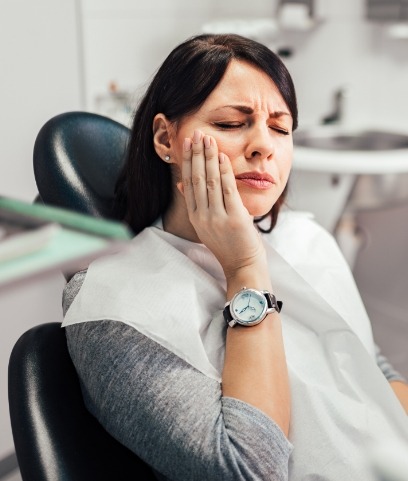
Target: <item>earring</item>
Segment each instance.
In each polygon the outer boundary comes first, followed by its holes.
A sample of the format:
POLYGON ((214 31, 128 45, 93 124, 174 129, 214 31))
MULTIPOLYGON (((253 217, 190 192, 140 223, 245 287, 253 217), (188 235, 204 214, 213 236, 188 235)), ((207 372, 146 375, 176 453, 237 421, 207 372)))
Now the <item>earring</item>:
POLYGON ((165 156, 165 161, 169 161, 170 160, 170 156, 168 155, 165 156))

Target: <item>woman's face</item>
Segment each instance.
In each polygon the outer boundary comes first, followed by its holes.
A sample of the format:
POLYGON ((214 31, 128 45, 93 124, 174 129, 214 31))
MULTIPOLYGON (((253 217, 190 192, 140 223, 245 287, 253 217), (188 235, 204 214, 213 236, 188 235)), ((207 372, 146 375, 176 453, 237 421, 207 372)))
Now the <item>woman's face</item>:
POLYGON ((249 213, 254 216, 260 216, 268 213, 282 193, 287 183, 292 163, 293 144, 292 137, 292 118, 290 112, 274 82, 261 70, 246 62, 233 60, 230 64, 223 78, 198 111, 179 122, 171 140, 171 158, 181 169, 181 161, 183 154, 183 142, 185 138, 193 137, 194 130, 199 130, 205 135, 210 135, 215 138, 219 151, 229 156, 237 182, 237 186, 243 202, 249 213))

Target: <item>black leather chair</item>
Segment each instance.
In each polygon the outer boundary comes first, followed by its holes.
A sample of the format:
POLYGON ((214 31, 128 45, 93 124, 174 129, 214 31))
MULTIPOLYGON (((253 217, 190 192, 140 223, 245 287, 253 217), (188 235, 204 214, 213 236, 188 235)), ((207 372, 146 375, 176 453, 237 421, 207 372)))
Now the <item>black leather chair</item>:
MULTIPOLYGON (((156 479, 148 465, 108 434, 85 408, 77 375, 69 355, 64 331, 59 323, 50 323, 34 327, 23 334, 14 347, 9 361, 9 394, 10 416, 17 458, 23 481, 120 481, 129 480, 152 481, 156 479)), ((71 112, 56 116, 46 123, 39 133, 34 147, 34 168, 40 199, 45 203, 68 208, 100 217, 110 217, 115 182, 123 162, 129 131, 126 127, 105 117, 83 112, 71 112)))
POLYGON ((152 481, 156 479, 148 465, 109 435, 86 409, 83 401, 78 378, 67 349, 65 334, 60 323, 49 323, 34 327, 22 335, 13 348, 9 364, 9 399, 11 422, 16 452, 23 481, 126 481, 131 480, 152 481))
POLYGON ((40 198, 44 203, 70 209, 97 217, 114 218, 117 214, 112 210, 115 183, 124 161, 126 151, 130 133, 127 127, 104 116, 86 112, 68 112, 56 116, 49 120, 40 130, 36 139, 33 152, 34 172, 40 198))

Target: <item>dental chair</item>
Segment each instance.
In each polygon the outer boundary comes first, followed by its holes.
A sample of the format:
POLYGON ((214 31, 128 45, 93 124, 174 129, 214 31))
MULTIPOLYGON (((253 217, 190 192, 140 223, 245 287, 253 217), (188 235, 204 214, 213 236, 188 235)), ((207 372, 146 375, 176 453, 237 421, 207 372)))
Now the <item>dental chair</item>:
POLYGON ((37 136, 34 147, 33 158, 34 174, 39 193, 38 199, 47 204, 65 208, 98 217, 115 219, 119 214, 114 212, 113 205, 115 183, 123 164, 130 132, 127 127, 104 116, 85 112, 68 112, 56 116, 51 119, 42 127, 37 136))
MULTIPOLYGON (((13 348, 9 363, 9 402, 11 423, 17 458, 23 481, 121 481, 129 480, 152 481, 156 479, 150 467, 141 459, 110 436, 86 409, 83 401, 78 377, 69 355, 64 331, 58 322, 35 326, 22 335, 13 348)), ((34 149, 34 171, 39 193, 37 201, 78 211, 95 216, 113 218, 112 203, 115 183, 123 163, 130 132, 125 126, 103 116, 82 112, 69 112, 55 117, 48 121, 39 132, 34 149)))

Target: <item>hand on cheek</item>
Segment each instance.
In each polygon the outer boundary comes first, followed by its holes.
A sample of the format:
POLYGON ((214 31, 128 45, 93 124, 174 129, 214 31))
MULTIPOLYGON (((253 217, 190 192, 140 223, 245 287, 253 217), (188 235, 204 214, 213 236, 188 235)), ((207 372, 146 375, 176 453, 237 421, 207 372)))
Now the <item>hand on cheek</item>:
POLYGON ((213 137, 205 135, 200 131, 196 130, 192 138, 184 139, 182 167, 182 188, 178 189, 183 192, 190 221, 200 239, 214 254, 221 264, 227 277, 231 273, 242 267, 264 261, 264 249, 259 235, 253 224, 253 220, 244 206, 238 191, 235 178, 229 158, 225 154, 218 151, 217 143, 213 137))

